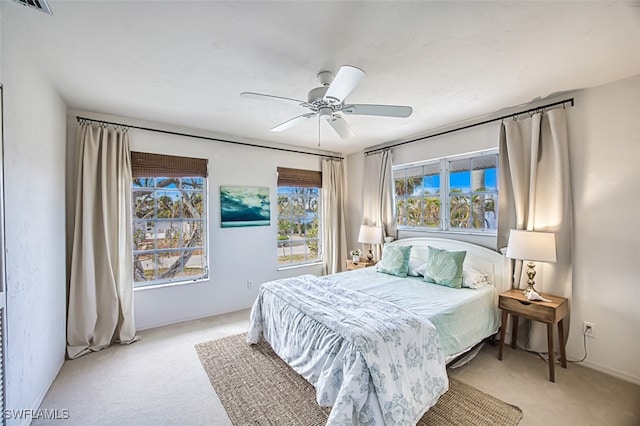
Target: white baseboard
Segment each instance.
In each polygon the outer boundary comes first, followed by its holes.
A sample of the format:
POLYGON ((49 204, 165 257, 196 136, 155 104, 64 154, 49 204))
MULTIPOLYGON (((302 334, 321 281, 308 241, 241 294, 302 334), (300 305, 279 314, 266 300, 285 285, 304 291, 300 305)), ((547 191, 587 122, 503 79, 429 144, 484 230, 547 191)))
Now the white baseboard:
POLYGON ((146 326, 136 328, 137 331, 142 331, 165 326, 177 324, 190 321, 197 320, 214 316, 222 315, 239 311, 251 308, 252 304, 248 306, 243 306, 227 310, 220 312, 203 314, 199 315, 184 317, 178 319, 172 320, 149 324, 145 325, 146 326))
MULTIPOLYGON (((580 363, 580 364, 586 367, 623 380, 640 386, 640 377, 615 369, 602 365, 598 363, 592 362, 587 360, 580 363)), ((568 354, 567 352, 567 360, 580 360, 583 356, 582 354, 578 355, 568 354)), ((505 346, 510 344, 511 340, 510 332, 511 331, 507 330, 505 338, 505 346)))
MULTIPOLYGON (((32 413, 35 413, 40 407, 53 382, 59 373, 65 361, 65 357, 63 356, 58 365, 52 377, 47 381, 48 383, 39 393, 32 405, 33 406, 24 411, 27 411, 30 409, 32 413)), ((29 426, 32 422, 33 419, 25 416, 24 418, 20 419, 7 419, 7 425, 11 426, 13 425, 18 426, 29 426)), ((11 407, 7 407, 8 410, 11 410, 11 407)), ((66 345, 65 348, 66 351, 66 345)))
POLYGON ((615 369, 596 363, 586 360, 580 364, 592 369, 626 381, 640 386, 640 377, 615 369))

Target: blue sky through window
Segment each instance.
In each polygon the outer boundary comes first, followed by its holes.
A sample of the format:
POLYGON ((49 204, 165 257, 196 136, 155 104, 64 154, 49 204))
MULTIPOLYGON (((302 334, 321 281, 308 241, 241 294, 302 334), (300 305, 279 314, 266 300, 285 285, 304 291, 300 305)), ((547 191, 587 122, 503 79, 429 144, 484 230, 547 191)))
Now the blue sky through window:
MULTIPOLYGON (((464 171, 460 172, 450 173, 450 185, 451 189, 456 190, 460 190, 464 192, 470 192, 471 180, 470 171, 464 171)), ((496 191, 496 168, 489 168, 485 170, 485 182, 484 186, 487 191, 496 191)), ((425 183, 425 192, 427 188, 425 183)))
MULTIPOLYGON (((450 173, 449 177, 450 181, 450 188, 453 190, 458 190, 464 192, 471 192, 471 172, 467 170, 465 171, 450 173)), ((422 189, 425 194, 430 194, 434 195, 440 193, 440 177, 439 173, 434 175, 425 175, 422 179, 422 189)), ((497 177, 496 168, 485 168, 484 183, 484 187, 486 191, 495 192, 497 188, 497 177)), ((413 192, 412 195, 420 195, 420 187, 418 186, 413 188, 413 192)))
POLYGON ((440 175, 431 175, 429 176, 424 176, 423 181, 424 194, 438 194, 440 187, 440 175))

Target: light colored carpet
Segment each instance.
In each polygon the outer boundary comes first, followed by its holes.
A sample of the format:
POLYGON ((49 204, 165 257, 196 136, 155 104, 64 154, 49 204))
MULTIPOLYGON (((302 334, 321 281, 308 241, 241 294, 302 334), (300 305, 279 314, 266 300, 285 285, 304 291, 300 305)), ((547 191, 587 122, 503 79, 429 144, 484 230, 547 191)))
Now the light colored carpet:
MULTIPOLYGON (((244 332, 249 328, 249 309, 242 311, 141 331, 142 340, 130 345, 112 347, 65 363, 41 405, 42 409, 68 409, 71 417, 65 420, 33 420, 32 426, 49 425, 72 426, 139 426, 144 425, 165 426, 231 426, 231 422, 216 394, 194 348, 195 344, 244 332)), ((521 350, 516 351, 506 348, 503 361, 497 361, 497 348, 486 344, 476 358, 465 366, 449 371, 449 375, 482 391, 520 407, 525 415, 518 426, 602 426, 640 426, 640 387, 578 364, 570 363, 567 369, 557 368, 555 384, 548 381, 548 365, 537 356, 521 350)), ((583 354, 574 354, 578 359, 583 354)))
MULTIPOLYGON (((315 390, 309 383, 291 369, 274 353, 266 342, 251 346, 245 342, 245 333, 235 335, 195 345, 196 350, 214 388, 234 425, 269 425, 273 424, 309 426, 325 425, 329 411, 318 406, 315 399, 315 390)), ((450 379, 449 389, 418 423, 419 426, 482 425, 517 425, 522 417, 522 410, 480 391, 455 379, 450 379)))

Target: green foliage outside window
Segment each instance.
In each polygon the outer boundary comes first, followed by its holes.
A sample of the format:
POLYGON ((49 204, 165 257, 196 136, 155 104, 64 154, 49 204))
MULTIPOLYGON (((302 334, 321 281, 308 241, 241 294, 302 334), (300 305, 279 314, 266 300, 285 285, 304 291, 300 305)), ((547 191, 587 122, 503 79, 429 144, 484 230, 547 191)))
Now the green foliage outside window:
POLYGON ((150 177, 134 179, 132 184, 134 263, 134 285, 141 286, 183 280, 192 280, 206 277, 205 223, 206 215, 205 192, 205 179, 200 177, 194 178, 182 178, 150 177))
POLYGON ((278 234, 277 238, 278 254, 278 266, 285 266, 316 262, 321 260, 319 232, 320 218, 320 193, 319 188, 293 187, 278 187, 278 234))
POLYGON ((425 162, 421 165, 413 165, 394 168, 395 207, 396 221, 399 227, 422 228, 444 231, 455 230, 489 231, 494 232, 497 226, 497 150, 492 150, 471 155, 465 158, 450 159, 446 158, 425 162))

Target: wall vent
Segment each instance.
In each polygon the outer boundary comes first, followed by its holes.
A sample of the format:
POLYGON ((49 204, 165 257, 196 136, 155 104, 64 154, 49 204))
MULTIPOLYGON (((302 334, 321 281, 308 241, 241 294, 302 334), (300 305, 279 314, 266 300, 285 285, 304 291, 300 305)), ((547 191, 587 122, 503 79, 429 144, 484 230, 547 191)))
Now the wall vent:
POLYGON ((49 5, 47 4, 45 0, 12 0, 19 4, 39 10, 48 14, 51 15, 53 14, 51 9, 49 5))

